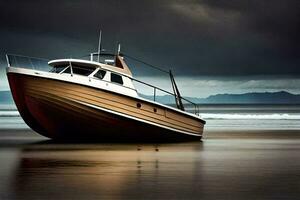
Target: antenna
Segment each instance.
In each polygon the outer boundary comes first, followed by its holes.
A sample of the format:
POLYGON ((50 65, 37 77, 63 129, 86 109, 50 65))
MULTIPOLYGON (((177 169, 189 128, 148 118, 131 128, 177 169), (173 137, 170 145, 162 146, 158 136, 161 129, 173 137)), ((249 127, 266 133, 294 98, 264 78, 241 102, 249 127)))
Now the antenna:
POLYGON ((120 53, 121 48, 121 44, 119 42, 118 45, 117 55, 121 54, 120 53))
POLYGON ((99 37, 98 50, 98 56, 97 60, 99 63, 100 59, 101 48, 102 36, 102 32, 100 28, 99 37))

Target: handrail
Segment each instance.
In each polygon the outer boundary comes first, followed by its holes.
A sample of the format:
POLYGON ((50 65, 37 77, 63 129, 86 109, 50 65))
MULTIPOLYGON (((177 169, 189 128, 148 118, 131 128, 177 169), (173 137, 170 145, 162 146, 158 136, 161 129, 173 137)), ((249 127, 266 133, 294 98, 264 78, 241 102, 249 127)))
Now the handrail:
MULTIPOLYGON (((158 87, 145 82, 139 80, 131 77, 126 76, 129 78, 134 81, 138 82, 153 88, 154 90, 153 89, 154 93, 154 94, 153 98, 155 102, 156 100, 156 90, 159 90, 163 92, 173 96, 175 97, 176 95, 170 92, 158 87)), ((199 113, 199 106, 195 103, 183 97, 179 97, 183 100, 193 105, 195 109, 194 112, 195 114, 199 113)))
POLYGON ((26 58, 33 59, 41 60, 48 61, 51 59, 42 58, 38 57, 27 56, 18 54, 13 54, 7 53, 6 56, 14 56, 26 58))

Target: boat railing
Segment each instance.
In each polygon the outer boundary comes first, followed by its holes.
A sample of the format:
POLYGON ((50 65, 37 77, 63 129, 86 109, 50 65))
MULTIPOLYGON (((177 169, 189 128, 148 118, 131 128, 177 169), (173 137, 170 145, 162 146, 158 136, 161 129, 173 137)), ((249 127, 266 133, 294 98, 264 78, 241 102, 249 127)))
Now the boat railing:
MULTIPOLYGON (((140 93, 138 94, 144 98, 160 103, 169 105, 173 107, 177 107, 176 104, 176 95, 173 93, 169 91, 165 90, 161 88, 142 81, 134 78, 129 77, 132 81, 143 85, 148 87, 151 88, 152 92, 152 94, 151 95, 147 95, 140 93)), ((195 114, 198 114, 199 112, 199 105, 183 97, 178 97, 177 95, 177 98, 180 98, 182 101, 186 110, 186 111, 191 112, 195 114)))
MULTIPOLYGON (((199 108, 197 104, 183 97, 176 96, 176 94, 156 86, 137 79, 127 76, 129 78, 135 83, 141 84, 145 87, 149 87, 152 92, 153 93, 150 95, 146 95, 138 90, 137 91, 141 97, 160 103, 165 104, 176 107, 176 98, 180 98, 184 105, 185 110, 196 114, 199 113, 199 108)), ((14 67, 21 68, 30 69, 48 72, 52 72, 53 68, 52 66, 48 65, 48 63, 49 59, 40 58, 34 57, 30 57, 21 55, 13 54, 6 54, 7 63, 8 67, 14 67)))
POLYGON ((38 70, 43 71, 49 71, 53 68, 52 67, 48 65, 48 59, 34 57, 30 57, 21 55, 13 54, 6 54, 6 58, 8 67, 12 67, 11 66, 18 68, 22 68, 38 70))

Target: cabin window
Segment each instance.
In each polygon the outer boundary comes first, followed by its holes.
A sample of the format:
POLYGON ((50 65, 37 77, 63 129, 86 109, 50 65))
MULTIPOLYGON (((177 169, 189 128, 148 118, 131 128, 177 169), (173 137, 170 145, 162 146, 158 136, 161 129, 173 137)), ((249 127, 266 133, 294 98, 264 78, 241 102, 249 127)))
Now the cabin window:
MULTIPOLYGON (((73 74, 76 74, 86 76, 90 75, 94 70, 90 68, 85 68, 73 65, 72 64, 72 68, 73 74)), ((64 73, 71 73, 71 70, 69 66, 67 69, 62 72, 64 73)))
POLYGON ((111 82, 117 83, 123 85, 123 83, 122 76, 112 73, 111 74, 111 82))
POLYGON ((68 66, 56 66, 54 67, 49 71, 55 73, 59 73, 68 66))
POLYGON ((86 76, 90 75, 94 70, 90 68, 85 68, 77 66, 72 66, 73 73, 76 74, 86 76))
POLYGON ((71 67, 67 67, 63 72, 64 73, 71 73, 70 68, 71 67))
POLYGON ((99 79, 103 79, 106 73, 106 71, 102 70, 98 70, 97 73, 94 74, 94 78, 95 77, 99 79))

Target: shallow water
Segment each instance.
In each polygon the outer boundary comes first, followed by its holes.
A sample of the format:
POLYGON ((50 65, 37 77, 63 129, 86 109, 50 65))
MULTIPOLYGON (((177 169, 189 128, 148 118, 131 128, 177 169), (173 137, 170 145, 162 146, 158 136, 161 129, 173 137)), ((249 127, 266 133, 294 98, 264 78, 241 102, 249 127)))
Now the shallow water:
MULTIPOLYGON (((230 105, 222 104, 218 104, 214 105, 199 105, 200 116, 207 122, 205 126, 205 130, 300 130, 300 105, 278 105, 234 104, 230 105)), ((19 115, 18 111, 11 107, 4 107, 0 105, 0 129, 29 129, 29 127, 27 126, 19 115)), ((189 107, 186 107, 187 111, 191 111, 189 107)))
POLYGON ((256 136, 263 134, 258 131, 254 133, 240 133, 249 137, 243 138, 220 133, 212 133, 201 142, 158 144, 59 144, 51 142, 29 132, 18 132, 10 131, 0 136, 0 199, 121 199, 256 199, 299 199, 300 183, 300 139, 293 135, 300 135, 296 131, 285 138, 278 138, 279 132, 269 132, 266 138, 256 136))

